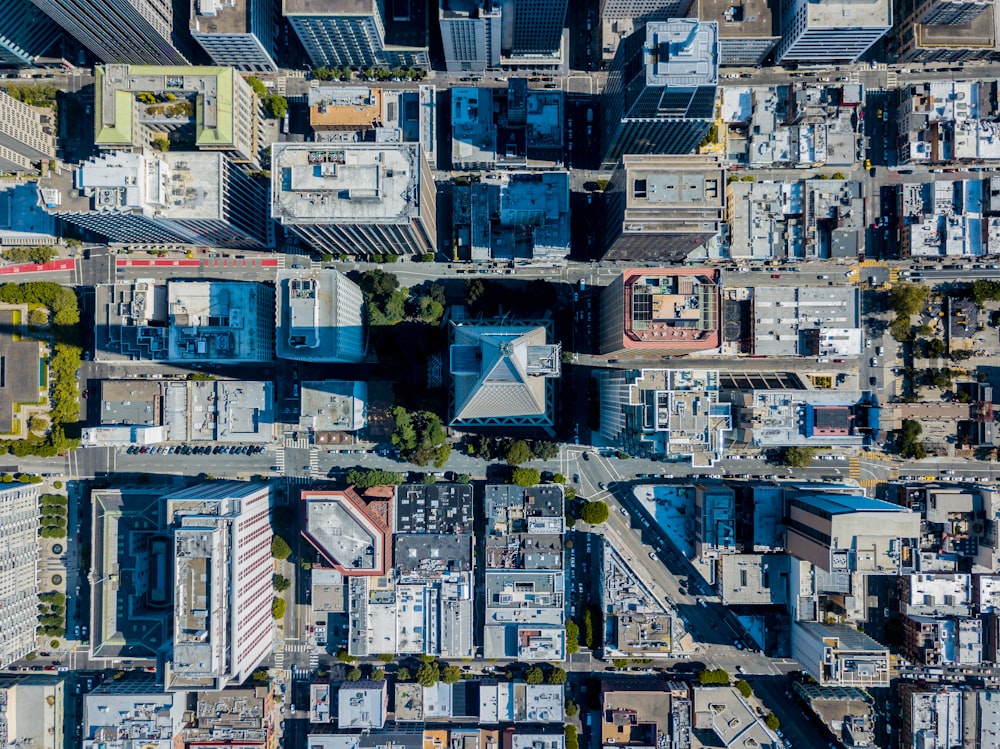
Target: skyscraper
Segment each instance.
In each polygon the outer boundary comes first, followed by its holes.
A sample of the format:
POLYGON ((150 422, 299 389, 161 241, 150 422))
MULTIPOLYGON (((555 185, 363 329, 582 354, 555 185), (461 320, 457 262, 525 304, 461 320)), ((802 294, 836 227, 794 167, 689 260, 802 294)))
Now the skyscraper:
POLYGON ((818 64, 839 62, 850 63, 855 61, 892 28, 892 6, 890 0, 782 0, 782 38, 778 45, 776 59, 779 63, 798 62, 818 64))
POLYGON ((425 6, 418 1, 354 0, 282 0, 282 13, 288 19, 314 66, 359 67, 429 67, 429 57, 425 6), (386 13, 387 6, 391 6, 391 14, 386 13))
POLYGON ((211 58, 215 65, 229 66, 246 71, 273 71, 277 69, 275 61, 275 41, 274 0, 192 0, 190 20, 190 31, 192 36, 211 58))
POLYGON ((496 68, 500 65, 501 14, 499 5, 493 0, 439 0, 439 22, 447 72, 481 72, 488 68, 496 68))
POLYGON ((34 651, 36 643, 36 627, 38 623, 39 491, 36 485, 9 484, 0 489, 0 537, 3 541, 3 563, 0 567, 0 620, 4 623, 0 629, 0 669, 34 651))
POLYGON ((272 648, 274 623, 270 610, 273 599, 270 514, 271 496, 268 485, 225 481, 203 483, 163 498, 166 521, 174 539, 174 614, 172 651, 167 659, 164 685, 167 690, 222 690, 228 683, 243 683, 272 648))
POLYGON ((24 172, 34 171, 37 164, 44 159, 53 159, 55 155, 54 113, 50 110, 45 114, 40 110, 19 101, 4 93, 0 93, 0 170, 24 172))
POLYGON ((22 66, 32 64, 36 57, 51 50, 61 34, 61 30, 56 23, 28 0, 5 0, 0 6, 0 64, 7 66, 22 66))
POLYGON ((36 5, 102 61, 107 63, 154 64, 186 64, 186 59, 173 44, 173 10, 171 0, 31 0, 36 5))
POLYGON ((565 22, 568 0, 505 0, 502 7, 503 19, 503 53, 516 57, 544 56, 551 55, 559 50, 565 22))
POLYGON ((608 75, 603 108, 604 162, 610 169, 622 154, 678 154, 691 152, 707 134, 714 119, 719 64, 718 23, 685 18, 649 23, 625 39, 619 46, 608 75))

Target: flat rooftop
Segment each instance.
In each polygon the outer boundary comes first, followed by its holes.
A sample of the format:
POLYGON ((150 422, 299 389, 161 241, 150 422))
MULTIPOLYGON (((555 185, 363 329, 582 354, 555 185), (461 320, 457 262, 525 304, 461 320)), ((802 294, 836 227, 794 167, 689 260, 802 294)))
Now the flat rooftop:
POLYGON ((306 492, 301 495, 305 505, 306 529, 302 532, 332 564, 346 574, 381 574, 386 564, 384 556, 386 532, 365 510, 362 500, 352 490, 342 491, 330 491, 306 492))
POLYGON ((807 24, 811 28, 890 28, 892 24, 892 6, 890 0, 821 0, 817 2, 806 2, 808 18, 807 24))
POLYGON ((398 487, 396 501, 396 533, 437 534, 462 534, 471 533, 473 529, 474 506, 472 485, 440 483, 427 485, 421 484, 404 484, 398 487))
POLYGON ((420 146, 410 143, 354 143, 350 144, 274 144, 272 159, 272 210, 275 217, 283 221, 317 223, 409 223, 411 216, 419 214, 420 166, 420 146))
POLYGON ((651 86, 690 88, 718 83, 718 48, 719 25, 714 22, 702 22, 696 19, 676 18, 665 21, 654 21, 646 23, 646 85, 651 86))
POLYGON ((624 271, 625 337, 626 347, 682 347, 715 348, 719 342, 718 298, 718 272, 710 270, 682 269, 632 269, 624 271))
POLYGON ((252 31, 251 11, 255 3, 249 0, 212 0, 194 0, 191 4, 191 11, 189 27, 192 34, 246 34, 252 31))
POLYGON ((168 341, 168 358, 173 361, 193 360, 210 361, 266 361, 273 358, 272 341, 266 339, 272 335, 271 331, 260 328, 261 318, 273 320, 274 292, 272 288, 260 283, 214 281, 208 282, 170 281, 167 286, 167 300, 169 320, 168 341))
POLYGON ((723 39, 738 38, 756 39, 780 36, 779 15, 776 2, 775 13, 771 8, 771 0, 698 0, 698 17, 703 21, 717 22, 719 37, 723 39))
POLYGON ((300 406, 300 427, 320 432, 327 431, 354 431, 364 428, 367 422, 367 412, 368 390, 366 382, 332 381, 307 381, 301 383, 300 406))
POLYGON ((345 362, 359 362, 364 359, 366 347, 364 299, 359 286, 332 268, 315 269, 282 269, 277 272, 276 337, 276 352, 278 357, 306 361, 345 362))

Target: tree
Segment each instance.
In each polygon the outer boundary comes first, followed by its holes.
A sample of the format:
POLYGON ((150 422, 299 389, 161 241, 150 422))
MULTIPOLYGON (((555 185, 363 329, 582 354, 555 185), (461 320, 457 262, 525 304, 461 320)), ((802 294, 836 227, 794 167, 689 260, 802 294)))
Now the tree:
POLYGON ((939 338, 935 338, 928 341, 926 347, 928 358, 939 358, 945 355, 947 347, 945 341, 939 338))
POLYGON ((407 667, 400 667, 396 673, 396 677, 397 681, 402 682, 409 682, 412 678, 411 673, 407 667))
POLYGON ((285 599, 279 597, 275 597, 272 602, 271 612, 274 619, 279 620, 283 618, 285 614, 287 606, 285 599))
POLYGON ((418 300, 419 316, 422 321, 432 324, 436 324, 440 322, 444 313, 444 308, 442 304, 429 296, 420 296, 418 300))
POLYGON ((254 670, 251 677, 254 681, 264 683, 269 680, 269 674, 267 669, 262 668, 254 670))
POLYGON ((356 682, 360 680, 362 676, 361 670, 356 665, 346 672, 345 677, 348 682, 356 682))
POLYGON ((436 467, 441 467, 446 463, 451 451, 451 445, 447 441, 447 433, 439 416, 429 411, 409 412, 398 406, 393 409, 395 428, 389 440, 399 448, 402 457, 420 466, 432 464, 436 467))
POLYGON ((579 707, 572 699, 567 699, 565 705, 564 713, 568 717, 575 717, 579 712, 579 707))
POLYGON ((383 663, 392 663, 395 658, 395 655, 390 653, 381 653, 376 656, 377 659, 383 663))
POLYGON ((598 525, 606 522, 609 516, 609 509, 607 504, 602 501, 588 501, 581 508, 579 514, 580 519, 590 525, 598 525))
POLYGON ((50 246, 23 246, 19 247, 13 247, 4 251, 3 256, 4 260, 14 263, 32 263, 41 264, 49 262, 57 256, 56 250, 50 246))
POLYGON ((919 421, 908 419, 904 419, 901 424, 898 439, 898 447, 900 455, 905 458, 920 459, 926 456, 926 451, 923 445, 920 443, 919 438, 922 433, 922 427, 919 421))
POLYGON ((272 118, 281 118, 285 116, 288 110, 288 102, 286 98, 277 94, 269 94, 264 101, 264 109, 272 118))
POLYGON ((547 677, 547 682, 552 685, 561 685, 566 683, 567 677, 566 671, 560 667, 554 667, 547 677))
POLYGON ((583 620, 583 640, 586 647, 591 650, 594 650, 595 640, 592 613, 590 608, 584 609, 583 620))
POLYGON ((471 483, 471 475, 463 473, 456 476, 455 482, 459 484, 466 484, 466 485, 471 483))
POLYGON ((273 577, 273 585, 275 590, 279 592, 283 592, 289 589, 291 585, 291 581, 283 575, 275 573, 273 577))
POLYGON ((267 87, 260 79, 255 76, 248 76, 246 81, 253 91, 263 100, 269 93, 267 87))
POLYGON ((579 651, 579 628, 577 624, 571 620, 566 622, 566 653, 571 655, 579 651))
POLYGON ((544 681, 544 674, 541 668, 537 666, 531 666, 525 673, 525 680, 527 684, 532 685, 542 684, 544 681))
POLYGON ((271 544, 271 551, 273 559, 282 560, 286 560, 291 554, 292 550, 286 541, 280 535, 274 535, 271 544))
POLYGON ((171 143, 168 137, 162 136, 155 137, 152 142, 152 146, 157 150, 164 153, 170 150, 171 143))
POLYGON ((563 484, 567 483, 567 477, 561 473, 557 473, 553 475, 552 479, 554 483, 563 484))
POLYGON ((370 680, 376 682, 381 682, 385 680, 386 673, 384 669, 380 667, 376 667, 371 670, 369 677, 370 680))
POLYGON ((511 474, 511 483, 518 486, 525 487, 533 486, 540 483, 541 478, 540 473, 537 469, 529 468, 519 468, 514 469, 511 474))
POLYGON ((350 654, 345 648, 340 648, 342 649, 338 650, 337 657, 339 661, 348 664, 352 664, 357 662, 357 657, 350 654))
POLYGON ((742 679, 736 682, 735 687, 745 699, 749 699, 753 694, 753 690, 749 683, 745 680, 742 679))
POLYGON ((31 326, 38 327, 44 326, 48 321, 48 314, 43 308, 35 308, 30 311, 28 321, 31 326))
POLYGON ((42 417, 32 417, 29 422, 29 430, 38 433, 43 432, 47 426, 48 422, 42 417))
POLYGON ((403 483, 404 479, 403 475, 399 473, 377 469, 371 469, 355 468, 349 470, 346 476, 347 483, 354 486, 363 491, 375 486, 390 485, 398 485, 403 483))
POLYGON ((722 668, 710 670, 704 669, 698 672, 697 676, 701 685, 711 685, 715 684, 726 685, 730 684, 730 675, 722 668))
POLYGON ((564 728, 565 734, 565 749, 579 749, 578 731, 575 725, 571 723, 567 723, 564 728))
POLYGON ((527 442, 523 440, 514 440, 509 443, 505 451, 505 459, 511 465, 517 466, 532 459, 532 452, 527 442))
POLYGON ((417 671, 416 676, 417 683, 424 687, 432 687, 440 681, 441 674, 437 663, 422 663, 417 671))
POLYGON ((791 446, 783 449, 781 460, 783 465, 796 468, 804 468, 809 466, 812 462, 815 456, 815 448, 791 446))
POLYGON ((777 731, 780 727, 780 721, 774 713, 769 713, 765 719, 765 724, 769 729, 773 731, 777 731))
POLYGON ((903 317, 908 317, 920 311, 926 302, 928 294, 928 288, 919 284, 907 282, 901 282, 893 285, 889 295, 889 305, 896 314, 903 317))
MULTIPOLYGON (((577 491, 575 487, 571 486, 564 486, 564 492, 565 500, 572 501, 577 496, 577 491)), ((575 517, 573 517, 574 523, 575 521, 575 517)))
POLYGON ((531 450, 535 459, 542 460, 553 460, 559 456, 560 448, 558 443, 547 441, 541 441, 537 440, 531 442, 531 450))
POLYGON ((453 684, 458 682, 461 678, 461 671, 457 666, 451 665, 447 665, 441 671, 441 681, 446 684, 453 684))
POLYGON ((466 279, 464 284, 465 300, 466 304, 470 306, 474 305, 482 298, 486 291, 486 287, 483 281, 479 279, 466 279))

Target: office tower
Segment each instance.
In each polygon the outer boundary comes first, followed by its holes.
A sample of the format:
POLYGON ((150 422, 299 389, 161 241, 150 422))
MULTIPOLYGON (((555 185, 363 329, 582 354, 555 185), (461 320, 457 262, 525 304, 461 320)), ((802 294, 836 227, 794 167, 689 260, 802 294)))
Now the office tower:
POLYGON ((155 146, 158 139, 168 138, 172 150, 222 151, 233 160, 259 168, 261 124, 260 100, 245 79, 231 67, 110 65, 96 67, 94 120, 95 144, 99 149, 127 149, 155 146))
POLYGON ((504 54, 516 57, 548 56, 560 51, 568 0, 505 0, 502 8, 503 20, 503 39, 501 44, 504 54))
POLYGON ((720 297, 718 272, 710 269, 682 268, 642 268, 626 270, 601 292, 599 343, 600 353, 640 357, 652 355, 678 355, 718 348, 721 340, 719 315, 720 297))
POLYGON ((991 0, 904 0, 896 7, 899 17, 891 47, 898 56, 897 62, 954 62, 992 58, 998 48, 995 3, 991 0))
POLYGON ((166 522, 173 538, 174 562, 173 646, 166 662, 164 685, 167 690, 221 690, 228 684, 245 682, 273 646, 274 621, 271 614, 273 562, 270 549, 272 535, 270 523, 271 492, 268 485, 225 481, 206 482, 162 498, 166 522))
POLYGON ((34 651, 36 646, 36 628, 38 624, 39 491, 36 485, 9 484, 0 489, 0 537, 3 541, 3 563, 0 567, 0 622, 0 668, 5 668, 11 663, 34 651))
POLYGON ((775 57, 779 63, 798 62, 809 64, 853 63, 892 28, 892 9, 890 0, 782 0, 782 37, 775 57))
POLYGON ((189 28, 192 36, 211 58, 215 65, 230 66, 243 71, 276 71, 275 44, 274 0, 192 0, 189 28))
POLYGON ((0 66, 30 66, 38 56, 50 51, 55 52, 54 46, 61 36, 61 28, 29 0, 5 0, 0 5, 0 66))
POLYGON ((272 223, 267 214, 267 182, 249 177, 243 168, 221 153, 201 152, 171 152, 159 154, 144 150, 140 152, 110 151, 82 163, 78 168, 51 172, 38 183, 42 202, 51 215, 98 233, 118 242, 180 243, 237 249, 262 249, 273 245, 272 223))
POLYGON ((499 5, 495 0, 440 0, 439 21, 447 72, 481 72, 488 68, 496 68, 500 65, 501 13, 499 5))
POLYGON ((434 252, 436 244, 436 189, 431 172, 420 146, 412 143, 276 144, 272 147, 272 216, 319 252, 354 255, 419 254, 434 252))
POLYGON ((53 159, 56 154, 54 110, 41 110, 23 103, 0 91, 0 170, 22 172, 37 171, 37 166, 42 160, 53 159))
POLYGON ((385 67, 429 67, 426 8, 419 0, 283 0, 282 13, 288 19, 314 66, 385 67))
POLYGON ((609 19, 660 20, 685 16, 692 0, 601 0, 600 17, 609 19))
POLYGON ((65 29, 67 33, 85 46, 100 60, 107 63, 152 64, 186 64, 185 56, 173 45, 173 9, 171 0, 31 0, 43 11, 65 29))
POLYGON ((278 271, 276 315, 276 349, 278 357, 302 361, 331 362, 359 362, 364 360, 366 349, 366 339, 364 326, 365 304, 363 295, 358 285, 336 270, 285 269, 278 271))
POLYGON ((611 168, 622 154, 679 154, 692 152, 708 133, 715 117, 715 102, 718 79, 718 23, 689 19, 673 19, 663 22, 651 22, 625 39, 619 46, 609 72, 604 98, 603 123, 605 165, 611 168))
POLYGON ((719 64, 739 66, 761 65, 780 39, 780 24, 777 10, 778 0, 698 0, 695 14, 702 22, 715 21, 719 28, 719 64))

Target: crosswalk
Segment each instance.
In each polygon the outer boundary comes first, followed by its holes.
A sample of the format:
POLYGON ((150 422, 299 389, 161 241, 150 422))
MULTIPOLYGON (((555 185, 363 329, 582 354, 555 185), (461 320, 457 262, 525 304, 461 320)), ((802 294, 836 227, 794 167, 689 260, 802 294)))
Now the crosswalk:
POLYGON ((310 444, 308 438, 302 438, 294 439, 287 436, 284 441, 284 447, 294 449, 310 449, 310 444))
POLYGON ((855 480, 860 479, 861 473, 860 458, 854 456, 849 457, 848 473, 848 477, 855 480))
POLYGON ((317 449, 313 447, 314 448, 310 448, 310 455, 309 462, 312 472, 316 473, 319 469, 318 455, 319 453, 317 449))
POLYGON ((280 472, 283 472, 285 467, 285 450, 282 446, 275 450, 275 464, 278 468, 280 472))
POLYGON ((894 70, 889 70, 887 73, 887 89, 892 90, 897 87, 898 80, 897 72, 894 70))

